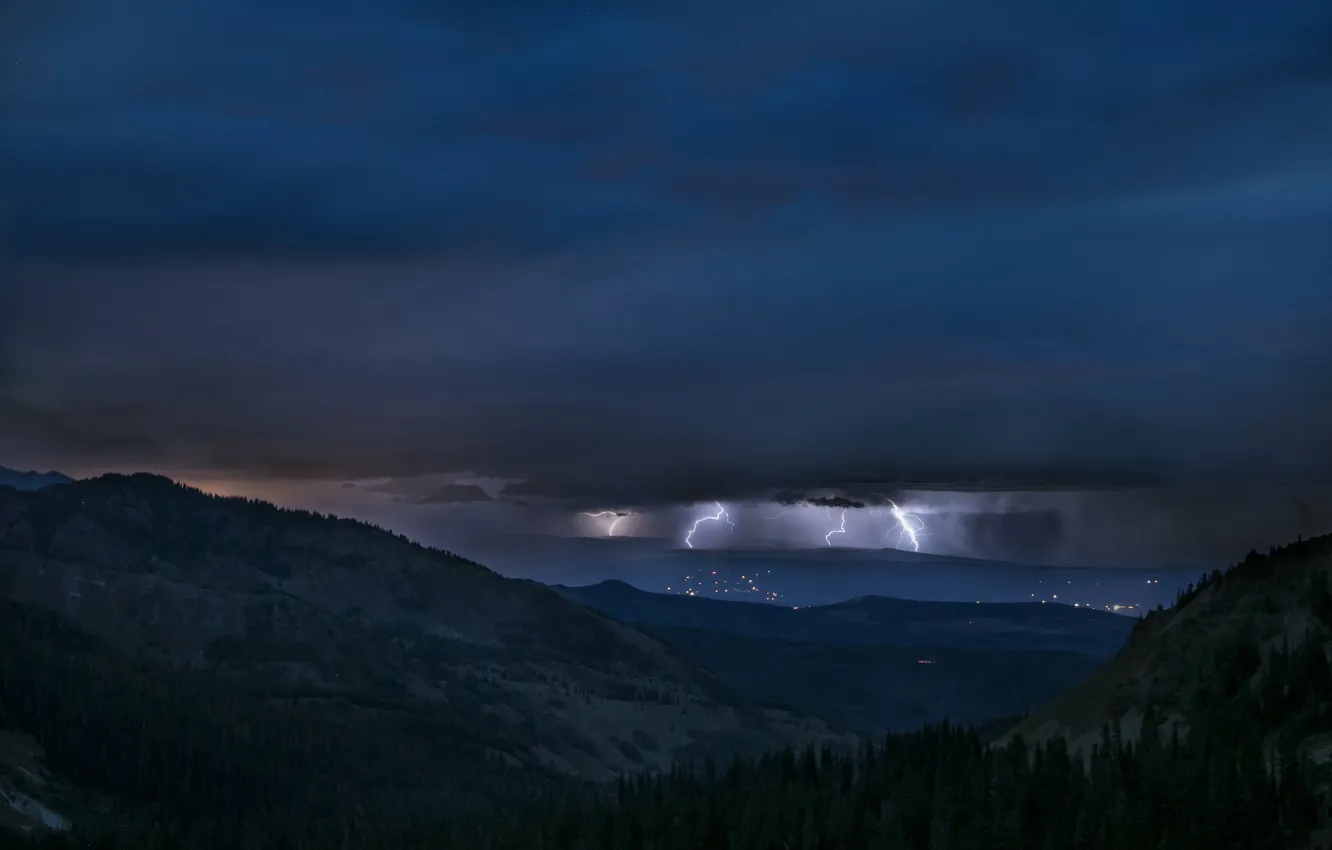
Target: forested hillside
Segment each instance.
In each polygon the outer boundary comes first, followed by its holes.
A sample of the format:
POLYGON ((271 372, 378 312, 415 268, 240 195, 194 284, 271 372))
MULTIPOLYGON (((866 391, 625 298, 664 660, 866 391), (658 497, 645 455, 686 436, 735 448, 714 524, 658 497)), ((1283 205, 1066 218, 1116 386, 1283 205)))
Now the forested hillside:
POLYGON ((692 757, 838 738, 817 720, 757 706, 663 643, 531 582, 506 579, 483 566, 360 523, 243 500, 215 498, 156 476, 108 476, 27 493, 0 488, 0 737, 21 742, 12 758, 0 747, 1 827, 34 828, 53 818, 91 824, 107 811, 178 823, 293 818, 305 823, 337 813, 361 822, 406 823, 504 804, 557 781, 567 787, 692 757))
MULTIPOLYGON (((682 725, 719 716, 725 691, 652 639, 574 605, 563 624, 584 629, 537 641, 551 626, 524 619, 573 605, 555 595, 507 596, 505 581, 474 564, 437 562, 462 578, 451 587, 502 616, 496 622, 459 616, 453 638, 430 637, 449 622, 363 581, 360 598, 369 611, 333 615, 327 596, 360 573, 330 558, 367 534, 391 581, 417 580, 429 599, 445 593, 422 575, 435 556, 312 516, 283 533, 265 532, 271 507, 222 504, 224 532, 152 519, 173 507, 187 520, 195 515, 163 494, 213 508, 215 502, 153 479, 148 496, 135 487, 86 492, 102 506, 64 514, 71 502, 0 501, 0 577, 11 600, 0 602, 0 786, 8 814, 0 835, 58 848, 245 850, 436 848, 463 850, 774 850, 993 850, 1196 850, 1298 847, 1318 827, 1332 748, 1332 597, 1327 588, 1332 537, 1300 542, 1204 577, 1172 606, 1139 622, 1126 648, 1085 683, 989 745, 973 730, 948 723, 862 743, 855 752, 809 731, 810 746, 680 748, 665 771, 628 771, 611 784, 588 782, 550 768, 538 757, 560 727, 538 711, 495 717, 530 685, 541 699, 580 701, 624 736, 621 758, 656 744, 646 718, 668 708, 682 725), (243 611, 239 636, 217 627, 198 655, 184 652, 193 639, 154 594, 197 613, 260 599, 265 617, 243 611), (621 694, 603 690, 647 663, 677 690, 653 691, 639 678, 621 694), (282 676, 297 663, 321 677, 301 688, 282 676), (276 563, 282 582, 262 578, 276 563), (435 682, 443 696, 417 688, 435 682)), ((775 735, 770 715, 754 715, 754 728, 775 735)), ((441 598, 440 610, 459 610, 458 598, 441 598)))
MULTIPOLYGON (((463 848, 569 850, 696 850, 907 848, 911 850, 1019 848, 1098 850, 1211 850, 1218 847, 1297 848, 1320 823, 1319 791, 1326 779, 1324 736, 1332 732, 1332 681, 1326 651, 1332 600, 1321 598, 1311 577, 1323 575, 1326 539, 1272 552, 1263 570, 1253 559, 1192 589, 1158 618, 1177 620, 1219 587, 1243 588, 1243 596, 1268 594, 1272 582, 1306 581, 1317 616, 1297 642, 1285 641, 1261 653, 1236 648, 1211 655, 1185 700, 1170 703, 1179 719, 1166 725, 1163 710, 1148 702, 1133 735, 1112 719, 1080 753, 1058 734, 1029 744, 1020 734, 988 748, 975 732, 946 724, 863 744, 855 754, 825 748, 792 749, 622 779, 606 790, 534 789, 525 803, 498 812, 481 805, 465 817, 410 824, 377 818, 355 803, 335 817, 305 820, 280 815, 290 798, 245 823, 195 821, 177 828, 145 816, 110 821, 100 833, 50 837, 56 847, 92 840, 102 847, 463 848)), ((287 731, 275 743, 312 740, 287 731)), ((1146 623, 1139 627, 1139 643, 1151 636, 1146 623)))

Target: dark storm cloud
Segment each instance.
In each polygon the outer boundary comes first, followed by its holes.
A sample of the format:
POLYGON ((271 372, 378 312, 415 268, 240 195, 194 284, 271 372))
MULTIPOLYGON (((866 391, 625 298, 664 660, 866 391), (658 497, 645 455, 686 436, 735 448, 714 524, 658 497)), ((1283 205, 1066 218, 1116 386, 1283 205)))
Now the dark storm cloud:
POLYGON ((1072 195, 1180 181, 1196 184, 1318 156, 1326 129, 1328 8, 1310 0, 1265 5, 1131 2, 1109 13, 1046 0, 1024 4, 1021 13, 974 0, 880 7, 847 0, 815 15, 795 1, 716 11, 703 4, 649 4, 630 14, 610 5, 544 4, 528 13, 481 9, 481 4, 389 2, 160 4, 137 0, 110 9, 69 0, 10 28, 0 100, 10 118, 0 144, 10 246, 24 255, 162 257, 503 252, 551 252, 635 226, 670 226, 702 204, 717 213, 805 200, 911 207, 923 202, 1072 195), (1257 142, 1279 145, 1258 159, 1257 142))
POLYGON ((977 551, 989 553, 994 557, 1028 563, 1045 561, 1053 553, 1057 553, 1066 538, 1064 514, 1057 510, 988 512, 970 514, 961 518, 966 545, 977 551))
POLYGON ((859 500, 849 498, 842 496, 814 496, 806 500, 808 504, 821 507, 836 508, 858 509, 865 507, 865 503, 859 500))
POLYGON ((509 5, 407 2, 115 4, 66 1, 1 28, 0 272, 0 436, 13 450, 71 465, 133 461, 286 477, 343 479, 461 473, 510 481, 505 498, 547 496, 620 506, 766 497, 782 489, 873 503, 874 482, 1028 486, 1318 478, 1332 474, 1332 366, 1325 327, 1332 318, 1332 60, 1332 8, 1312 0, 1265 3, 1134 0, 1107 8, 1040 0, 1009 7, 971 0, 877 4, 840 0, 814 14, 807 2, 509 5))
POLYGON ((405 495, 397 497, 404 501, 414 504, 445 504, 483 502, 492 501, 492 497, 481 487, 471 484, 447 484, 434 487, 421 494, 405 495))

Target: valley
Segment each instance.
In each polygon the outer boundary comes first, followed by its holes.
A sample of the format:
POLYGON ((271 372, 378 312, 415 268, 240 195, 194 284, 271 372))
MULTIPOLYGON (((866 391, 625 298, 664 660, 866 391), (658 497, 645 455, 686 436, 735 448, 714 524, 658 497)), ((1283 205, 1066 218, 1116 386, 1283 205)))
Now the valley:
POLYGON ((863 597, 832 605, 798 608, 644 592, 618 581, 589 586, 559 589, 571 598, 656 635, 756 701, 793 706, 864 735, 910 730, 943 720, 981 725, 998 717, 1022 714, 1045 704, 1093 672, 1123 644, 1135 620, 1113 614, 1061 605, 948 603, 863 597))
POLYGON ((595 850, 627 846, 756 848, 803 829, 915 848, 921 835, 950 835, 958 848, 986 847, 984 835, 1054 835, 1059 817, 1080 819, 1066 840, 1109 850, 1130 847, 1134 837, 1116 820, 1095 845, 1088 830, 1108 805, 1138 807, 1141 828, 1156 836, 1266 829, 1279 848, 1325 823, 1314 801, 1332 778, 1332 680, 1326 651, 1332 643, 1332 536, 1300 541, 1205 576, 1168 607, 1138 619, 1058 604, 925 602, 865 596, 830 605, 798 608, 647 593, 620 582, 568 588, 504 578, 473 562, 358 522, 201 493, 155 475, 111 476, 26 491, 0 487, 0 832, 33 848, 95 834, 107 848, 338 847, 548 847, 595 850), (1227 793, 1250 795, 1259 808, 1246 826, 1218 813, 1205 827, 1175 817, 1170 806, 1224 807, 1227 793), (1010 823, 991 806, 1047 807, 1049 818, 1010 823), (1237 770, 1223 787, 1182 778, 1220 768, 1218 753, 1237 770), (936 776, 934 796, 912 798, 912 776, 936 776), (743 807, 725 815, 716 800, 742 789, 743 807), (800 805, 774 810, 769 785, 800 805), (899 800, 870 819, 866 800, 899 800), (1105 782, 1157 788, 1146 798, 1105 782), (894 751, 907 774, 884 772, 894 751), (685 832, 662 831, 669 815, 685 832), (928 753, 952 752, 947 767, 928 753), (965 799, 977 821, 958 814, 965 799))

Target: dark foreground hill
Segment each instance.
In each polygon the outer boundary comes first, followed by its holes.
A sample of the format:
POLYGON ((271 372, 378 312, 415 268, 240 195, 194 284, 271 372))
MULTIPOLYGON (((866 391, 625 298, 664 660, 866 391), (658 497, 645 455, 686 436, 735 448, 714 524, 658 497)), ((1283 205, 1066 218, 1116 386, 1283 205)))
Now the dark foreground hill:
MULTIPOLYGON (((1137 736, 1149 707, 1167 729, 1177 728, 1182 735, 1199 722, 1198 705, 1205 704, 1219 680, 1226 695, 1246 694, 1260 683, 1290 674, 1319 689, 1327 684, 1324 657, 1332 645, 1332 602, 1327 585, 1332 574, 1332 535, 1273 549, 1266 555, 1251 553, 1244 562, 1225 572, 1213 572, 1185 591, 1172 609, 1154 612, 1138 623, 1128 643, 1110 662, 1059 699, 1035 712, 1009 734, 1036 741, 1059 735, 1084 748, 1095 740, 1105 722, 1118 723, 1126 735, 1137 736)), ((1332 753, 1332 738, 1310 742, 1320 761, 1332 753)), ((1320 716, 1332 710, 1332 706, 1320 706, 1320 716)))
POLYGON ((626 622, 640 626, 712 670, 752 700, 792 706, 870 735, 914 729, 945 719, 961 723, 978 723, 1023 714, 1052 700, 1090 674, 1123 644, 1135 622, 1127 617, 1058 605, 948 603, 865 597, 834 605, 802 608, 649 593, 615 580, 595 585, 561 589, 565 594, 626 622))
POLYGON ((506 579, 474 563, 362 524, 244 500, 215 498, 155 476, 108 476, 27 493, 0 487, 0 808, 9 823, 25 827, 103 810, 109 803, 192 818, 356 812, 405 819, 425 812, 438 819, 452 807, 472 808, 565 778, 600 779, 689 757, 822 739, 829 733, 819 722, 753 706, 711 674, 660 641, 533 583, 506 579))
POLYGON ((946 723, 864 744, 858 752, 782 749, 760 756, 673 769, 664 775, 639 774, 595 795, 538 802, 483 823, 459 824, 403 834, 344 823, 341 833, 320 836, 314 823, 296 837, 276 838, 278 825, 245 844, 220 829, 175 845, 150 828, 127 827, 102 847, 330 847, 540 850, 771 850, 781 848, 860 850, 990 850, 997 848, 1056 850, 1292 850, 1332 844, 1320 795, 1329 780, 1324 739, 1332 730, 1332 676, 1327 651, 1332 634, 1332 596, 1327 585, 1332 537, 1278 551, 1211 578, 1141 624, 1132 641, 1087 689, 1095 699, 1061 700, 999 744, 987 746, 975 732, 946 723), (1044 723, 1094 723, 1097 704, 1104 713, 1098 734, 1078 750, 1059 734, 1024 733, 1044 723), (1134 709, 1143 715, 1137 734, 1130 734, 1121 718, 1134 709), (1174 674, 1174 688, 1161 678, 1174 674))

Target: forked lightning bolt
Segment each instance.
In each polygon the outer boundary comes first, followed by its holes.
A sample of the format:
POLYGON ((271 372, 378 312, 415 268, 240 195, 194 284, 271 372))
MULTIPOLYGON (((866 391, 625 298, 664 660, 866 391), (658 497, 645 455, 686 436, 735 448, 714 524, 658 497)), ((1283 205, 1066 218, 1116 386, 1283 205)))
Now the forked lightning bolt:
POLYGON ((729 514, 720 502, 715 503, 718 510, 716 514, 702 517, 695 521, 690 529, 687 533, 684 541, 687 548, 693 548, 691 540, 693 535, 698 529, 701 524, 708 521, 715 521, 719 522, 725 520, 733 531, 735 527, 735 523, 729 518, 729 514))
POLYGON ((846 534, 846 508, 841 511, 840 526, 829 531, 825 536, 825 541, 827 545, 832 546, 830 537, 834 534, 846 534))
POLYGON ((898 537, 899 545, 904 535, 911 543, 915 551, 919 551, 919 536, 925 532, 925 525, 922 519, 915 514, 905 512, 889 499, 890 511, 900 526, 898 537))
POLYGON ((582 512, 582 515, 594 518, 600 518, 608 516, 615 517, 608 527, 607 536, 614 536, 616 527, 628 514, 611 511, 601 511, 596 513, 586 512, 582 512))

